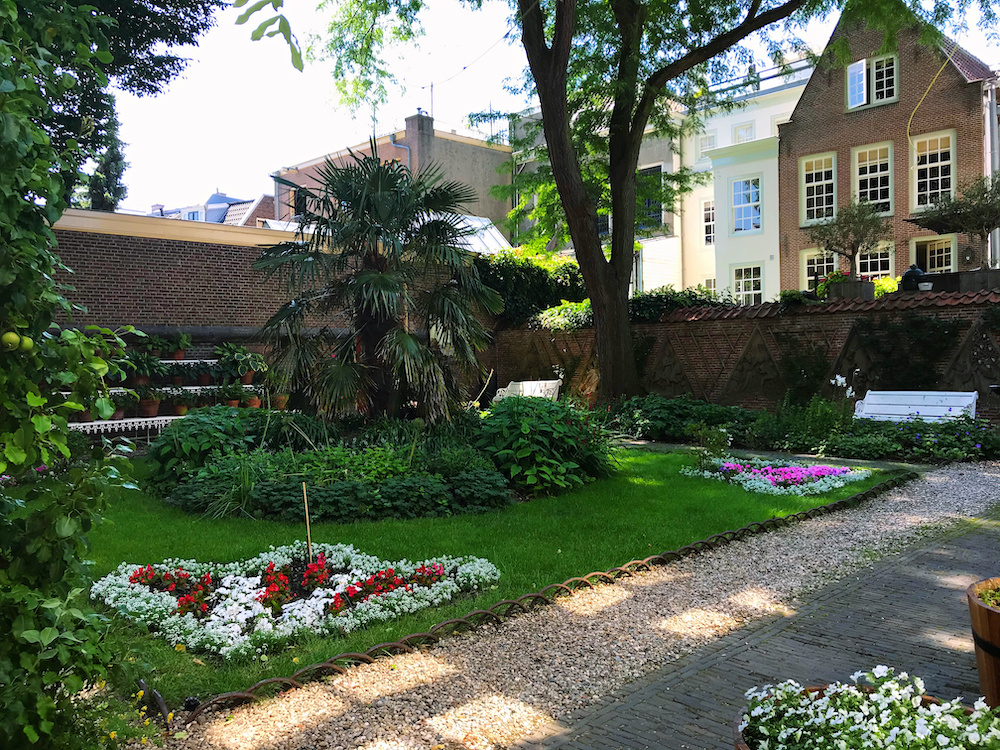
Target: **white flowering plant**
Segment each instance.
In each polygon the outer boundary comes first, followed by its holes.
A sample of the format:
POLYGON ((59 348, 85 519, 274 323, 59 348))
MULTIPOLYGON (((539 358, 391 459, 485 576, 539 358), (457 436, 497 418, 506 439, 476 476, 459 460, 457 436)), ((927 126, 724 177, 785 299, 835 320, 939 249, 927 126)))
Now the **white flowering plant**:
POLYGON ((850 677, 854 684, 834 683, 822 689, 807 690, 793 680, 746 691, 748 706, 738 725, 744 741, 751 750, 787 750, 806 748, 813 750, 848 750, 875 748, 886 750, 965 750, 971 748, 1000 748, 1000 717, 980 698, 970 710, 958 700, 939 702, 926 696, 923 680, 881 665, 868 672, 858 672, 850 677))
POLYGON ((841 466, 816 465, 787 461, 776 461, 757 458, 740 459, 728 456, 709 460, 711 468, 681 467, 680 472, 684 475, 724 481, 740 486, 748 491, 776 495, 817 495, 868 478, 874 472, 870 469, 841 466))
POLYGON ((338 635, 451 601, 460 594, 475 592, 499 581, 499 570, 485 558, 443 556, 415 563, 405 559, 392 563, 361 552, 349 545, 312 544, 315 560, 308 562, 306 542, 299 541, 239 562, 209 563, 171 558, 154 565, 124 564, 92 585, 91 596, 127 619, 150 628, 177 648, 215 653, 227 658, 273 650, 307 633, 338 635))

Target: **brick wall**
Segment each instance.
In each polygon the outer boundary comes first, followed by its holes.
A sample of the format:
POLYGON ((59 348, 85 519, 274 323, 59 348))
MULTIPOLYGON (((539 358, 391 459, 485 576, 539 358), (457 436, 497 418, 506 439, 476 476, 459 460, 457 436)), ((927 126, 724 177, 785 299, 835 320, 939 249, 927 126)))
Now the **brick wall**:
MULTIPOLYGON (((908 314, 960 322, 959 333, 935 366, 935 390, 979 391, 979 413, 1000 421, 1000 400, 989 391, 990 383, 1000 383, 1000 333, 991 330, 982 317, 989 307, 1000 303, 1000 292, 963 293, 894 294, 872 302, 844 300, 821 306, 784 310, 776 303, 740 308, 711 308, 675 311, 658 323, 633 326, 633 334, 641 360, 643 385, 649 392, 669 396, 689 395, 712 402, 773 409, 785 396, 792 367, 802 355, 814 356, 824 369, 818 379, 822 388, 837 373, 853 379, 857 391, 881 388, 874 378, 873 358, 879 354, 865 350, 854 327, 862 317, 887 316, 896 320, 908 314)), ((598 381, 593 332, 589 330, 566 333, 521 329, 499 333, 487 363, 495 369, 500 386, 512 381, 562 377, 566 388, 580 394, 595 393, 598 381)))
MULTIPOLYGON (((789 123, 780 126, 779 167, 781 289, 801 289, 800 251, 814 246, 800 227, 799 158, 807 155, 836 152, 836 204, 846 205, 854 191, 853 147, 889 142, 893 144, 893 172, 894 214, 889 220, 893 233, 895 275, 900 275, 911 264, 909 239, 936 235, 905 221, 911 216, 911 137, 944 130, 954 130, 955 183, 959 187, 984 174, 984 120, 980 83, 969 83, 951 62, 942 68, 945 58, 938 50, 918 43, 915 32, 905 32, 898 36, 898 98, 896 102, 847 111, 845 95, 845 69, 827 64, 819 66, 804 90, 789 123)), ((838 28, 833 38, 848 35, 853 60, 876 56, 883 39, 880 31, 838 28)), ((980 265, 978 242, 963 235, 958 238, 958 270, 966 270, 980 265), (974 249, 970 261, 964 259, 969 249, 974 249)))

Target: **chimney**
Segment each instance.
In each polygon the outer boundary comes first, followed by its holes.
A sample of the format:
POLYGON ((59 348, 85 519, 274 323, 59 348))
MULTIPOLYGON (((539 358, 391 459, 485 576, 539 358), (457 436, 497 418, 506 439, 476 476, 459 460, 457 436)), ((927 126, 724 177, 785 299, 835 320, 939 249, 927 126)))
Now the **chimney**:
POLYGON ((153 204, 151 208, 151 213, 154 215, 158 215, 163 216, 163 212, 165 207, 164 204, 153 204))

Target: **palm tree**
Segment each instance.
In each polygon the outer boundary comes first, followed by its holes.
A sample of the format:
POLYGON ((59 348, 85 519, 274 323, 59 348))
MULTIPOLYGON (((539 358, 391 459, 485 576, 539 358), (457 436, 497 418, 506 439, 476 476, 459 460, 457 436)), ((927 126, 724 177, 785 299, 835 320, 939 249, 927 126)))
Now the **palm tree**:
POLYGON ((423 169, 416 176, 398 162, 382 162, 372 141, 370 156, 352 154, 353 162, 343 167, 328 161, 318 172, 319 187, 310 189, 281 180, 295 190, 300 219, 296 240, 266 249, 254 267, 285 280, 290 298, 266 323, 262 332, 272 345, 273 365, 288 378, 290 392, 322 415, 349 412, 396 416, 411 408, 431 420, 446 418, 462 397, 457 369, 469 375, 482 372, 477 356, 489 342, 489 333, 476 314, 502 311, 501 296, 481 282, 466 241, 471 232, 458 211, 476 196, 469 186, 443 181, 437 168, 423 169))

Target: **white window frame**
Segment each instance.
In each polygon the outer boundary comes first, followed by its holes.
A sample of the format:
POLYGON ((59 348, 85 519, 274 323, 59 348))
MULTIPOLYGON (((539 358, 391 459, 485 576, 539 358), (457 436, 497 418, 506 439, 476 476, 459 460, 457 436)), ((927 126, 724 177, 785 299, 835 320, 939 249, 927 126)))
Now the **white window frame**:
POLYGON ((732 295, 739 305, 751 305, 763 303, 764 297, 764 276, 765 264, 762 262, 754 262, 747 264, 733 264, 730 268, 730 277, 732 295), (752 270, 756 268, 759 274, 756 279, 752 276, 748 279, 741 279, 741 281, 753 281, 755 280, 759 282, 759 290, 741 291, 737 289, 737 282, 736 275, 737 271, 752 270), (759 296, 761 300, 750 299, 748 302, 745 298, 748 296, 759 296))
POLYGON ((785 124, 791 121, 791 113, 785 113, 787 114, 772 115, 770 119, 771 127, 771 136, 779 136, 779 127, 781 124, 785 124))
MULTIPOLYGON (((728 212, 730 224, 729 233, 731 237, 744 236, 761 233, 764 227, 763 216, 763 180, 761 172, 735 178, 729 181, 728 212), (747 229, 737 229, 736 211, 737 207, 734 201, 734 191, 736 183, 757 181, 757 207, 760 226, 747 229)), ((753 202, 749 203, 741 205, 754 206, 753 202)), ((716 216, 718 220, 718 210, 716 216)))
POLYGON ((888 54, 858 60, 848 65, 845 71, 845 106, 849 112, 899 101, 899 60, 897 54, 888 54), (877 66, 887 60, 892 60, 893 70, 893 95, 889 97, 875 98, 875 78, 877 66))
POLYGON ((185 219, 191 221, 200 221, 200 211, 185 211, 185 219))
POLYGON ((859 253, 856 259, 856 273, 860 276, 864 276, 870 280, 874 278, 895 277, 895 245, 891 242, 885 241, 880 243, 874 252, 879 254, 886 253, 888 256, 888 270, 880 273, 874 277, 870 272, 862 271, 861 266, 864 253, 859 253))
POLYGON ((716 291, 716 280, 713 276, 713 278, 706 278, 704 282, 704 287, 710 291, 716 291))
POLYGON ((922 243, 938 241, 950 241, 951 245, 950 272, 954 272, 958 270, 958 251, 957 234, 952 234, 923 236, 910 239, 909 244, 911 265, 917 263, 917 244, 922 243))
POLYGON ((704 247, 710 248, 715 246, 718 233, 718 224, 714 198, 702 200, 700 205, 701 209, 702 237, 704 247), (708 229, 709 224, 711 224, 711 234, 712 242, 707 241, 709 234, 708 229), (709 222, 708 215, 709 209, 711 212, 711 221, 709 222))
POLYGON ((799 162, 799 192, 800 226, 808 226, 824 222, 836 216, 838 194, 837 189, 837 163, 836 152, 827 152, 800 157, 799 162), (832 158, 833 213, 831 217, 807 219, 806 173, 805 168, 807 162, 827 158, 832 158))
POLYGON ((708 130, 703 133, 697 135, 697 159, 700 161, 708 159, 705 153, 718 147, 717 130, 708 130), (707 147, 703 140, 703 139, 711 138, 713 141, 712 145, 707 147))
MULTIPOLYGON (((825 252, 819 248, 814 247, 802 250, 800 253, 800 281, 802 290, 810 290, 809 283, 813 280, 813 276, 808 273, 807 262, 812 258, 817 258, 823 256, 829 256, 832 260, 832 271, 838 270, 840 266, 839 257, 836 253, 829 252, 825 252)), ((822 279, 825 275, 820 276, 822 279)))
POLYGON ((755 121, 749 121, 732 125, 732 141, 733 145, 751 142, 756 139, 755 132, 755 121), (738 136, 739 130, 749 128, 749 137, 741 139, 738 136))
POLYGON ((852 148, 851 166, 852 170, 852 189, 855 200, 860 200, 860 186, 861 178, 859 174, 860 165, 859 156, 862 152, 866 152, 887 147, 888 151, 888 182, 889 192, 888 201, 889 209, 880 213, 883 217, 893 216, 895 208, 894 191, 895 180, 894 165, 894 151, 893 142, 889 141, 852 148))
POLYGON ((957 135, 955 130, 951 129, 913 136, 910 140, 910 207, 911 213, 917 213, 926 210, 935 204, 931 203, 922 206, 918 204, 918 173, 919 167, 917 163, 918 155, 918 143, 936 138, 950 137, 950 178, 951 182, 950 197, 954 198, 956 194, 956 178, 957 172, 956 155, 956 141, 957 135))

